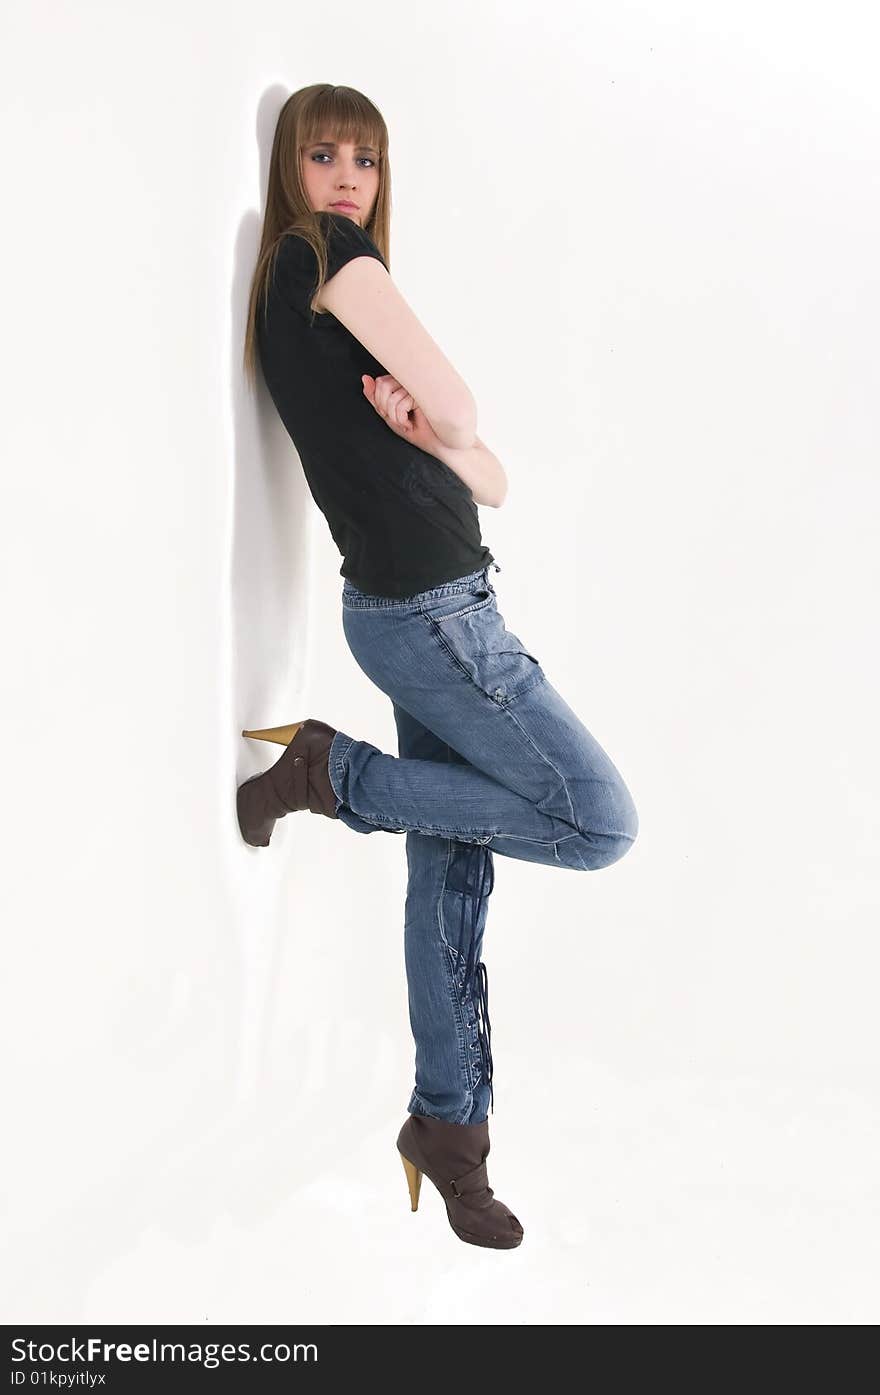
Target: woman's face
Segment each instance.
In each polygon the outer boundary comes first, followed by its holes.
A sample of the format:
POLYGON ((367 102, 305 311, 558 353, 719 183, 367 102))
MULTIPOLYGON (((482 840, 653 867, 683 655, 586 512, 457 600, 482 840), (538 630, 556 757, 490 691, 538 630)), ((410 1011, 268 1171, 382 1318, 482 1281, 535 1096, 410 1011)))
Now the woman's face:
POLYGON ((328 139, 306 146, 302 152, 301 163, 303 183, 313 211, 334 211, 349 217, 363 227, 369 220, 379 187, 378 152, 370 147, 357 147, 351 144, 337 145, 328 139), (347 200, 355 207, 333 207, 339 200, 347 200))

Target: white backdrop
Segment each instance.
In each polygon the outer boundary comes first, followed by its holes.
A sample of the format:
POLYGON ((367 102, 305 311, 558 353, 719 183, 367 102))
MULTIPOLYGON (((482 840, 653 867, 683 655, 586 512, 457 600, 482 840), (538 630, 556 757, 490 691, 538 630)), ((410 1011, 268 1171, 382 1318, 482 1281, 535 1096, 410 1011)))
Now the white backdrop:
POLYGON ((877 34, 870 6, 690 2, 407 6, 177 3, 18 7, 4 21, 3 530, 5 797, 2 803, 5 1095, 11 1131, 3 1152, 3 1321, 442 1323, 874 1323, 878 1321, 878 685, 877 34), (413 1216, 395 1143, 413 1080, 403 961, 404 838, 365 836, 306 813, 280 822, 269 849, 247 849, 235 822, 235 785, 281 753, 238 733, 312 715, 395 752, 392 707, 355 666, 341 631, 339 557, 264 388, 251 398, 239 362, 274 119, 292 89, 322 80, 359 87, 379 105, 391 129, 394 278, 476 395, 480 430, 511 481, 504 508, 480 510, 501 611, 618 766, 640 811, 638 843, 618 865, 587 875, 498 859, 485 942, 496 1076, 489 1180, 526 1227, 519 1251, 482 1251, 456 1240, 431 1186, 413 1216))

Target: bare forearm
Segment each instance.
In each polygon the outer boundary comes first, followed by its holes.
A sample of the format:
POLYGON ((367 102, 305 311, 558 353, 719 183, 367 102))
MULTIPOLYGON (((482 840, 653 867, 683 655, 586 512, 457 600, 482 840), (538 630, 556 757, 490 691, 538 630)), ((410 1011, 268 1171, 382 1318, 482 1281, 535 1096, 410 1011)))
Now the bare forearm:
POLYGON ((439 445, 433 453, 454 471, 471 490, 475 502, 480 506, 501 507, 507 492, 508 481, 503 467, 496 457, 476 436, 473 445, 467 448, 460 449, 439 445))

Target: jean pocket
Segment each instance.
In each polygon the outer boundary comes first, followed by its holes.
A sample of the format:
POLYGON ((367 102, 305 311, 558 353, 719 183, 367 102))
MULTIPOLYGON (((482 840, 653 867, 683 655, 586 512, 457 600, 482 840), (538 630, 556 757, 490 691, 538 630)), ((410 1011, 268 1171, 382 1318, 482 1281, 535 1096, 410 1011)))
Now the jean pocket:
POLYGON ((443 624, 456 620, 484 609, 491 605, 494 598, 494 591, 481 580, 477 580, 468 589, 437 595, 426 596, 421 603, 422 612, 431 619, 443 624))
POLYGON ((467 675, 484 694, 500 705, 506 705, 546 677, 540 662, 526 647, 520 638, 508 628, 498 608, 494 591, 487 594, 482 587, 480 598, 475 598, 464 608, 451 605, 462 597, 445 597, 446 607, 425 609, 424 614, 436 638, 452 663, 467 675))

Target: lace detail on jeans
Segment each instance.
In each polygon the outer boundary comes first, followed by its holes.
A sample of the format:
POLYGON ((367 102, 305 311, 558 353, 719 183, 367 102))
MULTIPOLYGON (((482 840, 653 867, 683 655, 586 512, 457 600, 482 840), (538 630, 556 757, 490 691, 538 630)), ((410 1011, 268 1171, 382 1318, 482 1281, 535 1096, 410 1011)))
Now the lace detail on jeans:
POLYGON ((481 866, 473 895, 468 889, 462 897, 462 908, 458 947, 458 958, 460 962, 467 941, 467 951, 462 992, 465 1002, 469 994, 474 998, 480 1054, 484 1079, 489 1087, 491 1108, 494 1113, 493 1063, 491 1049, 491 1029, 488 1010, 488 974, 485 964, 476 958, 476 946, 480 912, 484 898, 490 894, 494 886, 494 869, 492 856, 488 848, 481 844, 474 844, 469 851, 465 884, 469 889, 475 861, 481 866), (471 908, 470 925, 466 924, 468 903, 471 908))
POLYGON ((477 1009, 478 1013, 478 1028, 481 1056, 485 1078, 489 1087, 491 1109, 494 1113, 493 1065, 491 1051, 491 1030, 488 1012, 488 973, 485 963, 481 962, 477 965, 478 987, 477 1009))

